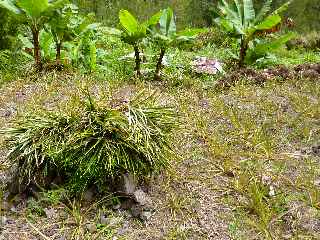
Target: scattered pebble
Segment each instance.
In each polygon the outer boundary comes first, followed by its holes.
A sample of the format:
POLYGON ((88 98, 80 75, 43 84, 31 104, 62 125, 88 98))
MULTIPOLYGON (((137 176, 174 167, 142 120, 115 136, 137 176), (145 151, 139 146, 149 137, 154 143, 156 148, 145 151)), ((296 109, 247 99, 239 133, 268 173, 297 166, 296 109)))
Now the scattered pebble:
POLYGON ((134 192, 134 198, 136 202, 142 206, 147 205, 150 201, 145 193, 145 192, 140 189, 138 189, 138 190, 134 192))
POLYGON ((88 232, 92 233, 96 233, 97 232, 97 228, 95 224, 86 224, 86 228, 88 232))
POLYGON ((8 220, 6 216, 1 216, 1 222, 0 220, 1 224, 2 225, 3 225, 7 224, 8 220))

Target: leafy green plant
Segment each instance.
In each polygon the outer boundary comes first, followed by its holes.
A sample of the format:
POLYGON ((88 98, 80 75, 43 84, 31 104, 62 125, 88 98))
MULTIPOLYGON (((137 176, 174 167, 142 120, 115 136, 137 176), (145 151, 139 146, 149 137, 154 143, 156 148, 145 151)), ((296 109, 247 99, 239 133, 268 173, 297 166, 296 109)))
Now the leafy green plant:
POLYGON ((173 11, 170 7, 159 12, 160 17, 159 20, 159 24, 150 26, 148 29, 152 39, 156 46, 160 48, 160 53, 157 62, 154 79, 159 79, 160 77, 163 59, 168 48, 176 45, 180 42, 193 40, 200 31, 198 30, 186 30, 177 32, 175 20, 173 11))
POLYGON ((107 179, 128 172, 138 175, 145 175, 159 170, 169 165, 169 157, 172 152, 170 148, 170 136, 176 124, 175 111, 171 108, 158 106, 155 95, 142 92, 134 99, 128 103, 115 107, 103 105, 95 102, 89 94, 84 101, 74 99, 64 111, 42 111, 28 115, 18 121, 16 126, 3 131, 7 134, 11 149, 8 159, 19 164, 19 177, 22 182, 29 183, 34 177, 57 172, 66 179, 68 186, 78 194, 82 192, 90 184, 104 184, 107 179))
POLYGON ((43 28, 45 23, 47 23, 53 15, 54 11, 63 7, 67 0, 59 0, 55 1, 43 0, 0 0, 0 6, 8 10, 17 16, 22 23, 28 27, 31 31, 33 40, 34 50, 34 57, 36 65, 40 70, 42 67, 39 37, 40 32, 43 28))
MULTIPOLYGON (((52 35, 44 30, 41 30, 39 34, 40 53, 41 53, 42 62, 49 62, 53 60, 55 56, 54 41, 52 35)), ((18 39, 20 40, 21 46, 22 54, 31 59, 33 58, 33 46, 32 42, 28 37, 20 35, 18 35, 18 39)))
POLYGON ((239 60, 238 63, 239 67, 243 67, 246 60, 251 61, 258 58, 271 51, 281 46, 293 37, 292 33, 287 34, 272 41, 263 41, 257 39, 265 37, 268 34, 274 32, 273 29, 281 24, 282 18, 280 14, 288 8, 290 1, 281 6, 280 8, 269 14, 271 8, 272 0, 266 0, 263 6, 257 14, 256 14, 252 0, 241 0, 243 1, 233 0, 232 3, 222 0, 218 7, 220 11, 219 13, 220 17, 215 20, 216 23, 233 37, 238 39, 240 44, 239 60), (249 49, 251 54, 247 54, 249 49))
POLYGON ((82 66, 86 72, 92 72, 96 71, 97 67, 99 66, 98 59, 103 51, 98 45, 99 45, 103 36, 100 23, 95 22, 95 14, 91 13, 85 16, 79 14, 73 15, 70 20, 70 24, 68 24, 69 31, 71 31, 72 35, 69 33, 72 38, 72 41, 67 41, 64 45, 66 58, 68 58, 73 66, 77 67, 82 66))
POLYGON ((71 22, 73 19, 74 14, 78 14, 78 9, 75 5, 71 4, 67 4, 63 9, 59 9, 55 11, 53 17, 50 21, 48 25, 49 25, 49 29, 48 30, 52 35, 55 43, 56 51, 56 62, 57 66, 61 66, 61 52, 64 42, 73 40, 75 36, 72 27, 71 22))
POLYGON ((10 49, 14 45, 16 37, 18 32, 18 28, 16 19, 13 18, 9 12, 4 9, 0 8, 0 50, 10 49))
POLYGON ((125 10, 120 10, 119 15, 120 24, 121 30, 122 31, 120 34, 122 41, 129 44, 133 46, 135 54, 135 70, 139 78, 141 75, 141 61, 139 45, 141 44, 142 40, 146 38, 147 34, 147 28, 156 25, 158 22, 160 17, 160 13, 158 13, 153 16, 147 21, 140 23, 137 20, 129 11, 125 10))

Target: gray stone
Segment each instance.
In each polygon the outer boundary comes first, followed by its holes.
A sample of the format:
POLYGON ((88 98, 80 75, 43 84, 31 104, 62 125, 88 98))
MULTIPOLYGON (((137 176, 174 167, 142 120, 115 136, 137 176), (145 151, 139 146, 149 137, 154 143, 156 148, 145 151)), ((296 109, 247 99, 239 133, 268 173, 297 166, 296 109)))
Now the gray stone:
POLYGON ((8 220, 6 216, 1 216, 0 220, 1 219, 0 223, 1 221, 1 225, 3 225, 7 224, 8 220))
POLYGON ((44 211, 47 217, 47 218, 51 219, 54 218, 54 217, 56 213, 56 211, 52 208, 44 208, 44 211))
POLYGON ((120 209, 121 208, 121 204, 119 203, 117 204, 112 206, 113 209, 116 210, 120 209))
POLYGON ((90 188, 85 191, 83 195, 83 199, 88 202, 92 202, 94 199, 94 195, 95 197, 96 192, 94 187, 92 187, 90 188))
POLYGON ((136 205, 135 201, 132 199, 131 198, 124 200, 121 204, 121 209, 127 210, 131 208, 136 205))
POLYGON ((9 211, 11 207, 10 203, 6 201, 3 201, 2 205, 1 203, 0 206, 0 212, 1 210, 4 211, 9 211))
POLYGON ((104 225, 108 225, 110 227, 115 227, 119 224, 121 223, 122 219, 123 218, 115 217, 106 217, 103 213, 100 217, 100 223, 104 225))
POLYGON ((104 225, 108 225, 108 221, 109 222, 107 217, 103 214, 101 214, 100 219, 100 223, 104 225))
POLYGON ((141 206, 133 206, 131 209, 131 213, 134 218, 140 218, 140 213, 141 215, 142 210, 141 206))
POLYGON ((148 221, 151 217, 153 213, 152 210, 143 208, 141 205, 137 205, 131 208, 131 213, 133 217, 138 218, 143 221, 148 221))
POLYGON ((144 206, 150 203, 151 201, 144 192, 140 189, 139 189, 135 191, 133 195, 134 195, 134 200, 139 204, 142 206, 144 206))
POLYGON ((130 195, 132 195, 134 192, 136 188, 136 181, 133 175, 128 173, 129 174, 123 174, 123 178, 124 184, 123 189, 125 194, 130 195))
POLYGON ((121 223, 122 219, 118 217, 112 217, 110 218, 109 219, 109 224, 107 224, 111 227, 115 227, 121 223))
POLYGON ((94 224, 86 224, 86 228, 88 232, 92 233, 96 233, 97 231, 96 225, 94 224))
POLYGON ((11 212, 16 213, 18 212, 16 208, 17 207, 12 206, 10 209, 11 212))
POLYGON ((152 216, 152 212, 150 211, 142 211, 140 215, 141 220, 146 221, 148 221, 152 216))
POLYGON ((119 235, 123 235, 127 233, 129 230, 129 222, 127 221, 125 221, 122 226, 122 227, 117 230, 117 234, 119 235))

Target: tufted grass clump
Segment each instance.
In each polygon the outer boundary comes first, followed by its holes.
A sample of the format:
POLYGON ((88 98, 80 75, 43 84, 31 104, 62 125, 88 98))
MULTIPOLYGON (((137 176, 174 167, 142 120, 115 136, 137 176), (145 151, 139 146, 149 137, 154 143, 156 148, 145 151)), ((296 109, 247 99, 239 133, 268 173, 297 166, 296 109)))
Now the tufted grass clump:
POLYGON ((172 108, 159 105, 155 94, 151 94, 140 93, 131 101, 123 101, 117 104, 111 101, 109 103, 96 101, 87 93, 85 99, 69 102, 58 110, 40 110, 24 116, 15 122, 15 126, 4 130, 10 149, 8 159, 19 166, 17 176, 22 184, 29 184, 49 175, 62 176, 66 185, 75 193, 79 194, 92 184, 104 184, 111 179, 125 173, 131 173, 137 176, 144 176, 162 169, 168 166, 172 153, 170 140, 172 131, 176 125, 176 111, 172 108))

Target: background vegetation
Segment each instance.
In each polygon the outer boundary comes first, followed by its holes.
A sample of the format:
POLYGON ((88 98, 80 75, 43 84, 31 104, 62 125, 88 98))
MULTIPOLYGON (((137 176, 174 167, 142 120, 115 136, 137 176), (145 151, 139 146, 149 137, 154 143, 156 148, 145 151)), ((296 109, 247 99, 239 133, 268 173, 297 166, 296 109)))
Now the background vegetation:
MULTIPOLYGON (((212 22, 212 13, 219 0, 139 0, 135 1, 125 0, 96 0, 92 1, 88 0, 77 0, 73 2, 77 4, 82 10, 90 12, 95 12, 99 20, 104 22, 110 26, 116 26, 117 15, 120 9, 125 7, 135 15, 144 19, 152 13, 156 12, 158 9, 162 9, 171 6, 175 11, 177 15, 177 22, 179 27, 194 26, 209 26, 212 22)), ((319 5, 317 0, 294 0, 288 10, 287 15, 293 18, 297 24, 296 25, 297 30, 304 32, 315 30, 320 30, 319 15, 319 5)), ((276 0, 272 2, 274 9, 287 1, 284 0, 276 0)), ((254 5, 258 8, 260 8, 264 1, 256 0, 254 5)))

